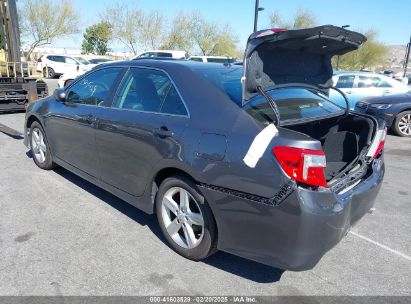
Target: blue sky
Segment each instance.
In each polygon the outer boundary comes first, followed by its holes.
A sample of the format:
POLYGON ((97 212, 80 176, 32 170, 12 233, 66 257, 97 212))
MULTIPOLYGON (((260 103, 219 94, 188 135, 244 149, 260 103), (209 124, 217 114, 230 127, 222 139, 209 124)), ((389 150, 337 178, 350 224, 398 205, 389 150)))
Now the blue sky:
MULTIPOLYGON (((299 8, 310 10, 317 18, 320 24, 344 25, 349 24, 353 30, 364 30, 373 28, 379 31, 379 39, 386 44, 405 44, 409 41, 411 33, 411 0, 345 0, 341 1, 323 0, 260 0, 260 6, 264 7, 266 11, 260 12, 259 23, 259 29, 267 27, 269 23, 267 13, 276 10, 286 19, 290 19, 299 8)), ((122 2, 128 2, 145 10, 158 9, 171 19, 179 10, 190 11, 200 11, 207 19, 228 24, 232 27, 239 38, 239 45, 244 46, 247 38, 253 29, 254 7, 254 0, 133 0, 126 0, 122 2)), ((98 21, 100 12, 107 6, 116 2, 116 0, 102 0, 98 1, 86 0, 73 0, 75 5, 81 14, 82 25, 84 28, 98 21)), ((82 40, 82 34, 74 36, 57 41, 54 45, 59 47, 78 48, 82 40)))

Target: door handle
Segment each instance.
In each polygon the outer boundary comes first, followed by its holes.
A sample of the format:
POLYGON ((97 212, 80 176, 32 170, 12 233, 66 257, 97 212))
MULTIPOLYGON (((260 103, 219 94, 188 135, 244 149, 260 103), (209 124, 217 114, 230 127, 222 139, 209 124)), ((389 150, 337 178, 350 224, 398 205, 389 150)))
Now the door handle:
POLYGON ((347 91, 344 93, 348 94, 352 94, 352 91, 347 91))
POLYGON ((170 137, 174 135, 175 134, 166 127, 167 126, 162 126, 162 127, 154 129, 154 134, 157 136, 162 137, 160 138, 170 137))
POLYGON ((390 90, 385 90, 384 89, 383 94, 389 94, 390 92, 390 90))

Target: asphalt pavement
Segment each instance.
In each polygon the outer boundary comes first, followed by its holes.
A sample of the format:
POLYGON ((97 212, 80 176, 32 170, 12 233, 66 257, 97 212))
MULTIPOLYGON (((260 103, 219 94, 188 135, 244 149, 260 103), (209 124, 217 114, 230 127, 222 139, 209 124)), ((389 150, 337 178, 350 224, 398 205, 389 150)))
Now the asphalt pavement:
MULTIPOLYGON (((230 295, 411 295, 411 139, 388 136, 385 150, 386 174, 373 214, 367 214, 337 246, 327 253, 314 269, 303 272, 284 271, 256 263, 228 254, 220 252, 202 262, 193 262, 178 255, 166 245, 158 227, 155 216, 147 215, 108 193, 61 168, 51 171, 43 171, 36 167, 21 139, 0 132, 0 295, 230 295)), ((0 115, 0 123, 23 133, 24 113, 0 115)))

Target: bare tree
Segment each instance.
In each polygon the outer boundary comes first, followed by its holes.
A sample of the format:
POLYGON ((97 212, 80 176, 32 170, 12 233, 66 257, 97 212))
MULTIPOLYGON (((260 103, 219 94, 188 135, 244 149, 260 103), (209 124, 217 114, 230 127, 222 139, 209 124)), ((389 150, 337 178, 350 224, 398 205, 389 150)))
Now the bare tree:
POLYGON ((192 15, 191 21, 191 25, 190 30, 192 39, 200 51, 204 55, 216 55, 235 56, 237 53, 237 49, 236 44, 238 40, 237 36, 233 34, 233 30, 228 25, 224 25, 207 21, 198 13, 192 15))
POLYGON ((170 29, 167 34, 161 47, 161 48, 166 49, 173 49, 191 51, 194 43, 191 37, 191 25, 192 27, 191 17, 187 14, 181 11, 173 18, 173 19, 169 27, 170 29))
POLYGON ((106 8, 106 10, 103 15, 101 19, 108 21, 112 25, 113 31, 113 37, 118 40, 126 46, 135 54, 137 54, 139 40, 139 36, 140 30, 143 25, 144 21, 144 14, 142 10, 137 8, 131 8, 123 3, 116 3, 114 6, 106 8))
POLYGON ((74 8, 71 1, 67 0, 63 0, 57 3, 50 0, 25 0, 19 8, 20 20, 20 30, 23 36, 28 38, 31 42, 27 55, 29 58, 36 47, 49 44, 57 38, 74 34, 78 32, 78 27, 79 17, 78 13, 74 8))
POLYGON ((165 19, 163 15, 160 11, 156 10, 143 15, 143 20, 142 25, 139 31, 139 38, 141 45, 145 48, 158 49, 164 40, 164 33, 165 19))
POLYGON ((298 29, 310 27, 317 25, 317 19, 311 11, 303 9, 299 9, 295 14, 292 20, 284 20, 278 12, 273 12, 269 13, 270 26, 274 27, 278 27, 290 29, 298 29))

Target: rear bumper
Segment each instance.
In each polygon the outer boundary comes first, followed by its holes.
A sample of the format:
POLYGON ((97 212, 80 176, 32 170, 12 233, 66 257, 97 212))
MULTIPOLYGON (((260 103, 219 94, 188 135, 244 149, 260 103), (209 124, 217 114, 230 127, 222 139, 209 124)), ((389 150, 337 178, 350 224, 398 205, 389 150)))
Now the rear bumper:
POLYGON ((210 204, 216 219, 218 230, 218 249, 265 264, 283 269, 300 271, 313 268, 325 253, 338 243, 347 233, 350 227, 369 211, 374 204, 377 195, 384 175, 384 168, 383 157, 373 162, 371 174, 357 186, 342 195, 337 195, 327 190, 323 192, 309 190, 299 187, 284 201, 277 207, 251 201, 207 188, 202 188, 204 194, 210 204))

